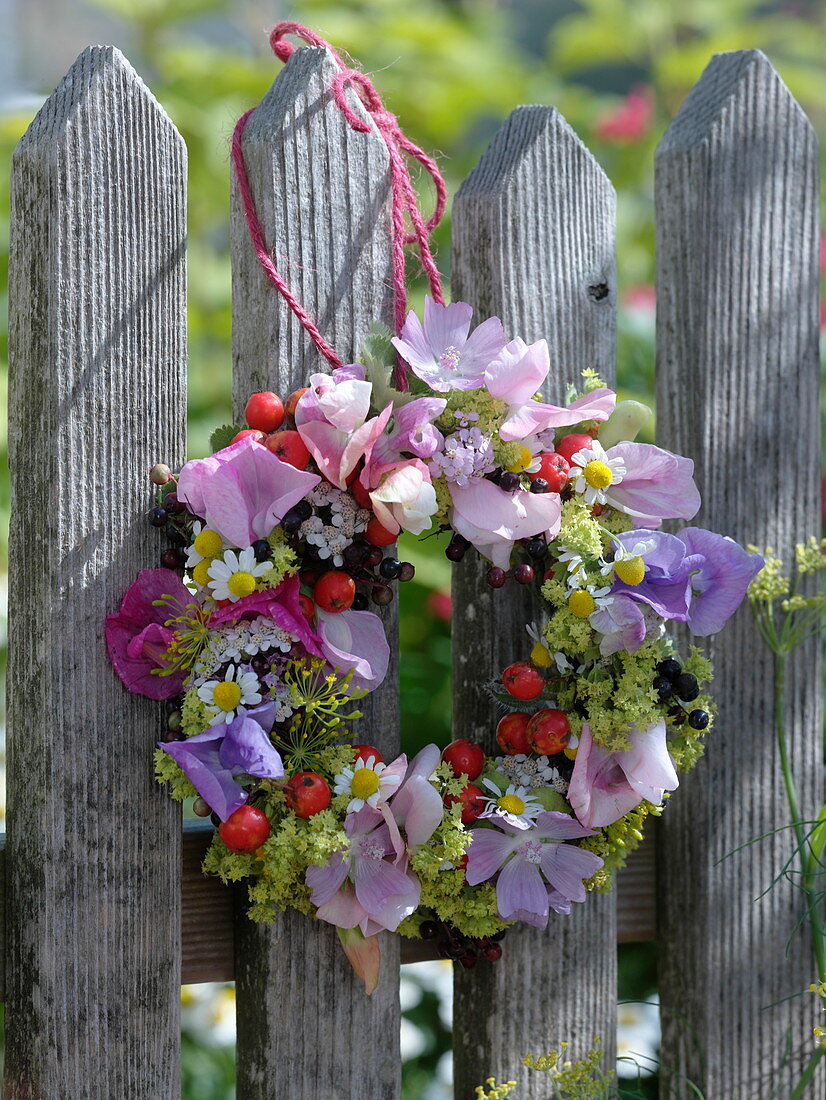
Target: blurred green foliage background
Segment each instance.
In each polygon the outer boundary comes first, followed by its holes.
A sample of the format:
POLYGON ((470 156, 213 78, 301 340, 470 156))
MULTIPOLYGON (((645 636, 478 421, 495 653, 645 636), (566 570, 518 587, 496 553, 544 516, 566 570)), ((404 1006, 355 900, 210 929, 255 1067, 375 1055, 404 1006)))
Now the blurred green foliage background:
MULTIPOLYGON (((662 132, 714 52, 757 47, 766 52, 821 134, 826 120, 826 8, 822 0, 768 3, 749 0, 421 0, 315 0, 267 4, 252 0, 89 0, 77 6, 96 12, 177 125, 189 148, 189 450, 192 457, 206 452, 210 428, 230 419, 230 280, 228 242, 228 142, 235 119, 262 96, 281 66, 270 54, 264 29, 283 17, 307 23, 359 61, 374 77, 387 103, 412 139, 436 155, 453 192, 508 112, 519 102, 548 103, 558 107, 601 163, 617 189, 620 299, 619 380, 625 395, 653 400, 653 153, 662 132)), ((449 567, 436 543, 408 541, 403 554, 417 565, 417 580, 402 589, 403 717, 406 746, 450 736, 450 688, 449 567)), ((202 1045, 189 1037, 186 1048, 187 1095, 205 1100, 232 1095, 232 1059, 222 1050, 211 1069, 198 1061, 202 1045)), ((14 146, 30 120, 32 110, 4 110, 0 115, 0 158, 7 170, 14 146)), ((422 1060, 408 1068, 408 1096, 422 1096, 423 1068, 433 1066, 444 1043, 444 1029, 433 1028, 422 1060)), ((651 956, 635 954, 624 968, 632 996, 645 996, 651 985, 651 956)), ((0 251, 8 257, 9 171, 0 174, 0 251)), ((3 323, 0 327, 0 373, 6 385, 6 262, 0 264, 3 323)), ((440 267, 449 276, 449 217, 436 235, 440 267)), ((7 523, 10 502, 5 461, 0 482, 0 512, 7 523)), ((46 94, 52 89, 28 87, 29 92, 46 94)))

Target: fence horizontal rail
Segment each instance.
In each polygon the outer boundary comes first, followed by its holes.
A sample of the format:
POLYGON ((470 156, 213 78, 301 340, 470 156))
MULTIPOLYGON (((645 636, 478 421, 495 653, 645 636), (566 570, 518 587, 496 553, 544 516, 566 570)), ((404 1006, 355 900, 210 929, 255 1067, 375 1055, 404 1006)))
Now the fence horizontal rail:
MULTIPOLYGON (((182 984, 192 984, 234 980, 233 915, 233 890, 201 872, 201 865, 213 833, 211 825, 189 821, 184 824, 182 839, 182 984)), ((637 850, 629 856, 628 865, 617 875, 617 943, 652 942, 656 937, 655 901, 656 893, 654 829, 649 834, 637 850)), ((5 834, 0 834, 0 1001, 5 1000, 5 881, 6 863, 5 834)), ((437 958, 431 943, 401 939, 401 960, 403 964, 437 958)))

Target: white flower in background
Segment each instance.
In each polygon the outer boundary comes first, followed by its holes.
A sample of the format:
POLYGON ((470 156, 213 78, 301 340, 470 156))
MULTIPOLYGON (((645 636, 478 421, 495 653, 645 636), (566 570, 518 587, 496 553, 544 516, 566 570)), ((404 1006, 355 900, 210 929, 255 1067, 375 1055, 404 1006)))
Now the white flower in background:
POLYGON ((661 1029, 658 997, 655 993, 647 1002, 632 1002, 622 1003, 618 1006, 617 1025, 617 1076, 627 1079, 650 1076, 657 1071, 661 1029))
POLYGON ((214 983, 181 986, 181 1028, 204 1048, 232 1046, 236 1039, 236 1002, 234 985, 214 983))
POLYGON ((209 587, 215 600, 229 600, 234 603, 255 591, 256 579, 269 571, 273 564, 269 561, 258 563, 251 546, 237 552, 228 549, 221 558, 214 559, 208 568, 209 587))
POLYGON ((526 787, 510 784, 504 794, 491 780, 483 779, 481 784, 495 795, 486 799, 486 809, 480 814, 480 818, 498 818, 519 829, 525 830, 531 828, 532 822, 544 809, 537 799, 526 787))
POLYGON ((218 721, 230 721, 241 709, 256 705, 262 701, 258 678, 253 671, 242 672, 234 664, 227 671, 223 680, 209 680, 198 688, 198 697, 206 704, 208 709, 218 721))
POLYGON ((584 496, 585 502, 589 505, 607 503, 605 490, 611 486, 621 483, 627 472, 624 460, 620 457, 610 458, 598 440, 594 440, 590 448, 577 452, 572 456, 570 475, 574 490, 584 496))

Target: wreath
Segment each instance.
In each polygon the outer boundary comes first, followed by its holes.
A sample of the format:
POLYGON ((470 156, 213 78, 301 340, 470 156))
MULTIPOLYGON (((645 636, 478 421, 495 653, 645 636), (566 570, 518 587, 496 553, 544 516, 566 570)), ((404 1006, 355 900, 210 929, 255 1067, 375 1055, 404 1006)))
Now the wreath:
MULTIPOLYGON (((536 399, 550 368, 547 343, 510 339, 495 316, 475 325, 468 303, 445 304, 427 241, 430 228, 410 203, 408 185, 394 176, 394 200, 407 210, 432 283, 422 318, 403 309, 403 286, 395 285, 396 332, 375 326, 354 365, 341 363, 297 304, 295 310, 333 371, 310 375, 306 387, 290 394, 255 393, 245 407, 246 426, 218 429, 212 456, 189 461, 176 473, 161 463, 150 472, 158 497, 149 520, 170 537, 163 568, 142 571, 106 624, 106 641, 115 670, 129 690, 166 703, 168 731, 155 752, 156 774, 176 800, 194 799, 194 811, 217 825, 203 868, 229 882, 248 880, 251 919, 268 922, 289 906, 333 925, 369 992, 377 980, 379 930, 438 940, 439 952, 468 966, 500 957, 502 934, 517 921, 544 928, 551 913, 565 915, 591 891, 609 889, 612 873, 641 838, 643 824, 699 757, 713 718, 710 663, 695 645, 682 657, 666 627, 681 622, 699 638, 717 633, 740 604, 763 561, 727 537, 692 525, 666 534, 663 520, 691 521, 701 505, 690 460, 635 440, 650 412, 637 402, 621 401, 588 369, 560 407, 536 399), (358 702, 382 683, 391 654, 378 608, 393 601, 393 584, 411 581, 415 568, 393 554, 399 533, 447 532, 450 561, 475 552, 489 561, 488 586, 525 585, 541 596, 542 617, 526 625, 525 651, 489 686, 496 755, 465 738, 388 761, 360 736, 358 702)), ((236 131, 233 156, 254 244, 270 281, 285 292, 264 245, 240 152, 245 115, 236 131)), ((381 104, 367 77, 340 64, 339 106, 350 111, 344 87, 356 85, 365 104, 381 104)), ((281 24, 271 36, 279 57, 289 56, 285 33, 327 45, 295 24, 281 24)), ((434 170, 435 165, 396 131, 382 134, 434 170)))

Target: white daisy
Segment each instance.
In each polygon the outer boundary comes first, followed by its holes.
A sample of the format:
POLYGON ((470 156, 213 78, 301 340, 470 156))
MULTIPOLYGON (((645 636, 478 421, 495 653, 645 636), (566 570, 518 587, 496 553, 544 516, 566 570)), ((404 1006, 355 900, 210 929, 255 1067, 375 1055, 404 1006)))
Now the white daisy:
POLYGON ((334 780, 334 794, 344 794, 352 796, 346 808, 347 814, 361 809, 366 805, 377 808, 379 801, 387 798, 397 789, 401 781, 401 776, 394 774, 382 776, 388 766, 371 755, 366 760, 362 758, 357 759, 352 767, 344 767, 334 780))
POLYGON ((504 796, 498 786, 488 779, 483 779, 482 784, 495 794, 493 798, 486 798, 486 809, 480 814, 480 818, 498 818, 519 829, 524 830, 531 828, 532 822, 543 810, 541 803, 525 786, 509 784, 504 796))
POLYGON ((186 566, 191 569, 201 561, 213 559, 223 551, 225 545, 220 535, 213 530, 208 528, 200 521, 196 521, 193 526, 193 542, 187 549, 186 566))
POLYGON ((258 563, 251 546, 237 552, 228 549, 221 558, 214 559, 208 569, 209 584, 213 597, 217 600, 228 600, 235 602, 251 594, 255 589, 256 578, 264 575, 273 566, 270 561, 258 563))
POLYGON ((258 678, 252 671, 241 673, 237 666, 232 665, 227 671, 223 680, 210 680, 198 687, 198 697, 206 704, 209 711, 221 721, 229 721, 249 706, 256 705, 262 701, 258 678))
POLYGON ((577 452, 572 456, 570 476, 573 487, 576 492, 584 495, 587 505, 607 503, 606 488, 621 483, 627 471, 624 460, 620 457, 610 458, 600 443, 595 439, 591 448, 577 452))
POLYGON ((620 580, 632 586, 639 584, 644 578, 646 570, 644 558, 656 545, 655 540, 651 538, 641 538, 628 547, 617 541, 615 545, 614 557, 612 562, 606 563, 608 570, 613 571, 620 580))

